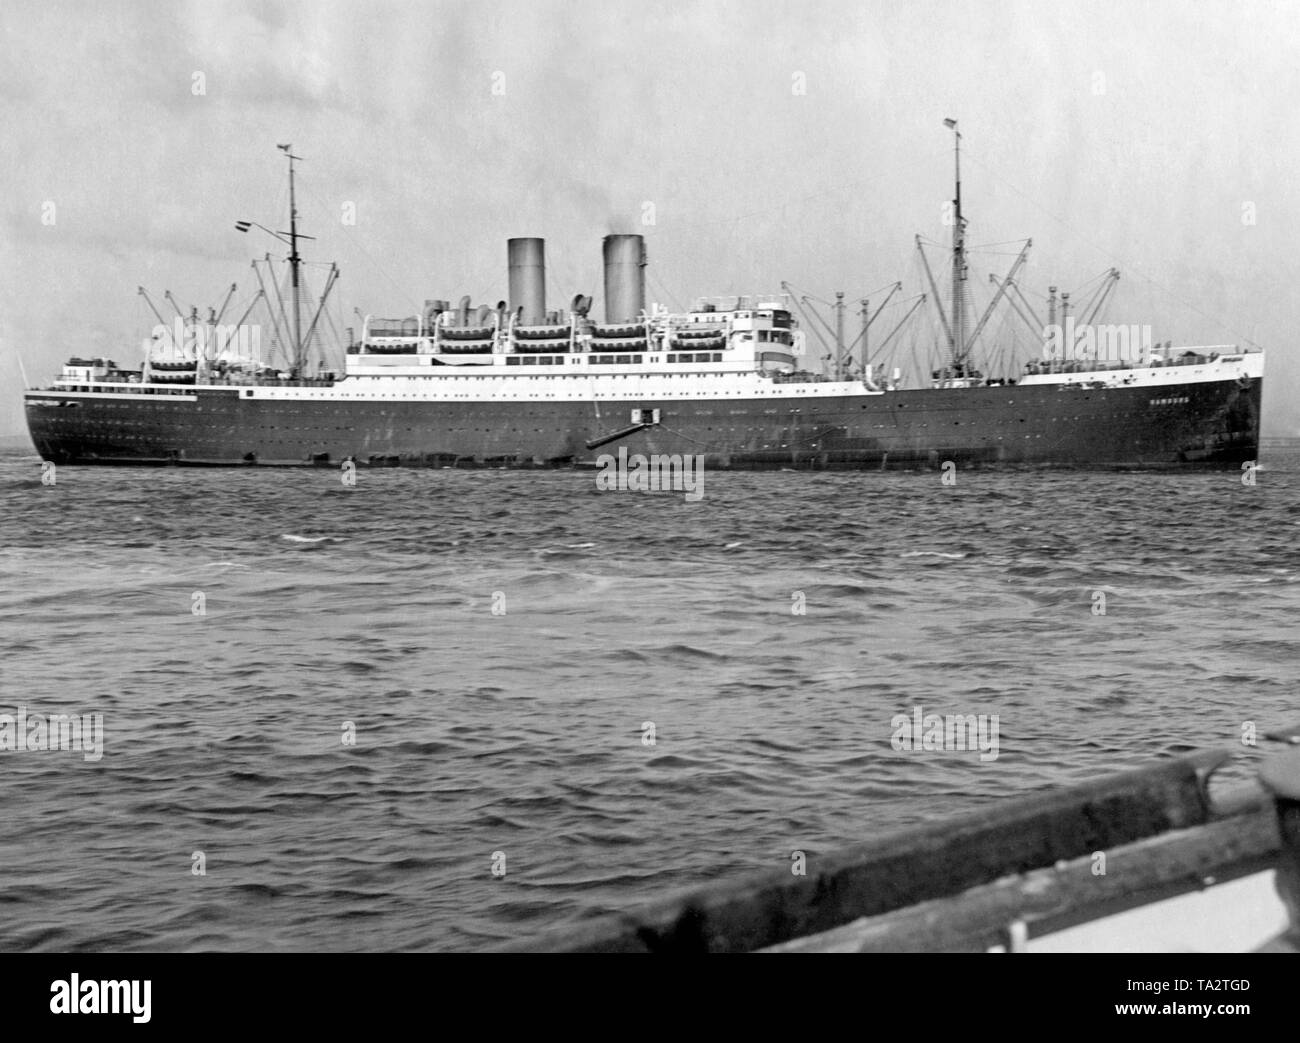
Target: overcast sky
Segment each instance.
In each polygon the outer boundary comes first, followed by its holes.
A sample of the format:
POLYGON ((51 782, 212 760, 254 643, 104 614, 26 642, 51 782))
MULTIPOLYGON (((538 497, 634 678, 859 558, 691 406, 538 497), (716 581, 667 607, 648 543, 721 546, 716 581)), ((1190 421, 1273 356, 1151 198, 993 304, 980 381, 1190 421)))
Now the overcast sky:
MULTIPOLYGON (((136 287, 207 308, 236 281, 242 302, 257 288, 248 261, 278 244, 234 231, 236 218, 285 227, 284 142, 302 156, 300 205, 313 259, 340 263, 340 314, 411 315, 426 297, 503 299, 506 238, 530 234, 547 238, 548 302, 558 309, 578 291, 600 295, 600 237, 615 230, 648 237, 651 299, 681 307, 698 295, 775 291, 783 280, 823 298, 842 288, 852 301, 898 278, 909 295, 923 290, 912 237, 947 238, 942 205, 951 195, 951 116, 962 129, 964 201, 972 244, 1035 240, 1021 283, 1036 301, 1051 283, 1076 291, 1112 265, 1123 273, 1106 320, 1151 324, 1156 339, 1185 344, 1256 343, 1271 352, 1265 382, 1265 433, 1300 434, 1294 245, 1300 202, 1300 2, 721 2, 542 2, 78 4, 7 0, 0 12, 3 238, 0 245, 0 434, 23 431, 18 354, 34 384, 47 382, 73 353, 134 360, 154 321, 136 287)), ((1014 245, 973 256, 974 293, 987 298, 987 272, 1008 267, 1014 245)))

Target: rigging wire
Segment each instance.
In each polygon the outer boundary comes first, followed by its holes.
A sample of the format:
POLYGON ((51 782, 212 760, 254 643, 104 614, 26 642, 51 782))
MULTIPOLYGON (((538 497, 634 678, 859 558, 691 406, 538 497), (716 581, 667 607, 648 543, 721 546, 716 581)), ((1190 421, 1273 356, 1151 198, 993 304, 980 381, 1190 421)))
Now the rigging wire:
POLYGON ((990 167, 971 155, 971 161, 991 176, 1013 191, 1038 211, 1096 250, 1111 262, 1111 266, 1133 273, 1151 285, 1162 290, 1173 299, 1221 329, 1232 334, 1242 342, 1256 348, 1260 347, 1254 340, 1234 330, 1217 317, 1208 314, 1192 302, 1181 297, 1173 288, 1150 275, 1142 269, 1116 256, 1049 210, 1014 184, 1008 181, 990 167))
MULTIPOLYGON (((341 225, 344 234, 352 245, 364 256, 378 274, 387 280, 397 292, 400 298, 413 302, 412 306, 418 314, 422 305, 419 297, 411 294, 408 287, 403 287, 374 257, 364 246, 360 236, 355 235, 347 225, 341 225)), ((299 180, 298 187, 299 192, 305 192, 320 208, 322 213, 329 209, 328 204, 318 196, 310 186, 309 181, 305 187, 303 182, 299 180)))
POLYGON ((942 152, 937 152, 920 157, 912 165, 892 168, 888 171, 838 184, 810 193, 763 206, 762 208, 731 216, 713 218, 693 219, 692 226, 697 228, 728 225, 751 219, 769 216, 775 211, 784 211, 793 206, 806 203, 810 200, 832 196, 851 190, 860 190, 866 186, 885 179, 900 177, 918 168, 932 169, 939 156, 947 157, 951 151, 945 148, 942 152))
POLYGON ((658 292, 667 300, 671 302, 673 307, 680 311, 685 310, 680 303, 680 298, 666 288, 653 269, 647 266, 645 270, 649 276, 650 280, 658 287, 658 292))

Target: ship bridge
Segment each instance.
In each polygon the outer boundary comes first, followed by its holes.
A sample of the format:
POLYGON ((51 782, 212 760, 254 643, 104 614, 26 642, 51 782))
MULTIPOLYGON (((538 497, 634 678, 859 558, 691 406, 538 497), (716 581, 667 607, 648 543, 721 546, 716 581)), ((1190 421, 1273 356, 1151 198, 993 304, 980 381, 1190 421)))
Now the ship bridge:
POLYGON ((761 372, 789 374, 797 368, 796 359, 803 355, 803 337, 791 313, 786 294, 772 297, 762 297, 753 302, 745 298, 738 299, 730 313, 731 345, 737 352, 749 355, 761 372))

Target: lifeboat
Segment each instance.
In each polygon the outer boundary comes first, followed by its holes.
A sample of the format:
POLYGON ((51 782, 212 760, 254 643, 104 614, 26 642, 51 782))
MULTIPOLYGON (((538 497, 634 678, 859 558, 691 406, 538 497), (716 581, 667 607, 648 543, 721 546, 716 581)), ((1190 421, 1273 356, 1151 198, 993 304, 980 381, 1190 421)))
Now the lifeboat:
POLYGON ((517 340, 557 340, 562 339, 567 342, 570 336, 571 330, 570 326, 514 326, 513 333, 517 340))
POLYGON ((645 337, 634 338, 593 340, 590 345, 590 352, 644 352, 650 349, 645 337))
POLYGON ((639 338, 644 341, 646 334, 644 325, 638 324, 631 325, 595 325, 593 329, 593 337, 599 340, 616 339, 639 338))
POLYGON ((464 341, 491 340, 494 336, 496 331, 494 326, 458 327, 444 326, 439 331, 441 341, 464 341))
POLYGON ((566 339, 521 341, 515 343, 515 351, 521 353, 568 353, 570 349, 570 341, 566 339))
POLYGON ((443 340, 440 344, 440 350, 444 353, 492 353, 495 341, 491 339, 481 340, 443 340))

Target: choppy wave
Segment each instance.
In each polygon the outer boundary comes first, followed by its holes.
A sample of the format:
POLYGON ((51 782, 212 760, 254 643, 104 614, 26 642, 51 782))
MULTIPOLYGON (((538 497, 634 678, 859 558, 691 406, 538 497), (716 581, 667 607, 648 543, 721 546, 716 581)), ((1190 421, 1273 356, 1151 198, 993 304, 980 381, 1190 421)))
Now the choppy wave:
POLYGON ((1090 778, 1199 746, 1239 746, 1242 721, 1281 725, 1294 717, 1300 468, 1283 463, 1249 488, 1234 474, 963 473, 948 487, 934 474, 713 474, 702 502, 595 491, 589 472, 368 471, 342 496, 335 476, 311 471, 61 469, 55 489, 33 480, 34 457, 0 456, 0 616, 6 635, 0 713, 103 713, 104 754, 97 762, 67 750, 1 754, 0 950, 469 950, 633 905, 676 887, 787 864, 790 850, 821 851, 1051 785, 1090 778), (1000 756, 895 751, 893 717, 922 712, 999 714, 1000 756))

